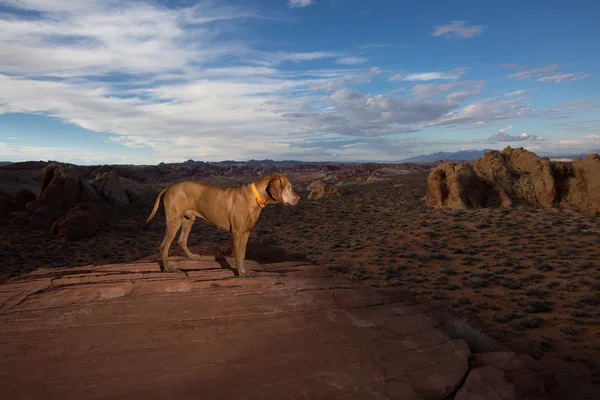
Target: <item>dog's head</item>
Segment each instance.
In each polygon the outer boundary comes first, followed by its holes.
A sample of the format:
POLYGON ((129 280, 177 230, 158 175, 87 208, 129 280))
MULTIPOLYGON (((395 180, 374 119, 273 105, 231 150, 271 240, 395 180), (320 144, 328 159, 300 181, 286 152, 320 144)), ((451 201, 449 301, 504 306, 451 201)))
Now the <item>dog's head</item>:
POLYGON ((275 173, 275 174, 270 175, 268 183, 266 190, 268 195, 276 201, 285 205, 296 205, 300 199, 299 195, 293 191, 291 182, 282 174, 275 173))

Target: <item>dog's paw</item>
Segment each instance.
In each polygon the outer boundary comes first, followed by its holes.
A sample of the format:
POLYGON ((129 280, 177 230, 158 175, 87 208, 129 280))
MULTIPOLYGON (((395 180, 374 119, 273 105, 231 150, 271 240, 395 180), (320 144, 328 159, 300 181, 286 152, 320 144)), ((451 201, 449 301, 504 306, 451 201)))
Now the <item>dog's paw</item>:
POLYGON ((189 259, 196 261, 197 261, 201 260, 201 256, 198 254, 191 254, 189 257, 189 259))

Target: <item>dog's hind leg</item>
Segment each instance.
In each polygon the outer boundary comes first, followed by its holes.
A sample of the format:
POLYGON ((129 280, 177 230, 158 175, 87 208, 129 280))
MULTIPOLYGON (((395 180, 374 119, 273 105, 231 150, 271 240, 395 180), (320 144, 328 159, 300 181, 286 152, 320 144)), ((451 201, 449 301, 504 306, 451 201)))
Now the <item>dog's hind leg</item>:
POLYGON ((178 244, 188 258, 194 260, 200 260, 200 255, 191 253, 187 245, 188 238, 193 224, 195 220, 195 214, 189 210, 184 216, 182 222, 182 229, 178 240, 178 244))
POLYGON ((169 267, 168 260, 168 255, 169 249, 178 231, 182 224, 182 220, 178 218, 174 219, 170 219, 167 217, 166 229, 166 233, 163 241, 160 247, 161 255, 163 262, 164 272, 178 272, 178 269, 169 267))

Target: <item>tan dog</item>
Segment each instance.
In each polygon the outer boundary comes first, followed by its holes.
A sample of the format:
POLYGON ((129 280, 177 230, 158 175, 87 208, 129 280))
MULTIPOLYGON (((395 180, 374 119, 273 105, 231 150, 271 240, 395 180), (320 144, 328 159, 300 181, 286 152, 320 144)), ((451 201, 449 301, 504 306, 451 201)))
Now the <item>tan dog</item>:
POLYGON ((300 198, 293 190, 290 182, 286 177, 277 173, 264 177, 251 184, 232 188, 224 188, 209 184, 193 181, 182 181, 165 188, 158 194, 153 210, 146 222, 150 222, 158 210, 161 196, 165 193, 164 202, 166 218, 166 234, 160 248, 165 272, 172 272, 179 271, 168 266, 168 252, 174 238, 181 226, 182 230, 177 243, 185 253, 187 257, 194 260, 200 257, 196 254, 192 254, 187 246, 188 236, 196 217, 200 217, 227 232, 232 232, 235 263, 241 277, 248 276, 244 264, 246 247, 250 232, 257 222, 261 211, 266 204, 281 203, 285 205, 296 205, 300 198))

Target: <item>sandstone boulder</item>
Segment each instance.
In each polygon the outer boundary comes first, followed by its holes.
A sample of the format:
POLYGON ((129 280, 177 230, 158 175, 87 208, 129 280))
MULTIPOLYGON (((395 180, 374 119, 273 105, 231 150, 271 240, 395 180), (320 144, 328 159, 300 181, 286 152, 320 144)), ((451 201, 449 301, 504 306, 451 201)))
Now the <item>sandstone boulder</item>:
POLYGON ((479 179, 472 166, 468 164, 462 164, 450 163, 438 166, 430 173, 427 184, 426 201, 428 205, 439 208, 444 207, 452 209, 479 208, 483 206, 484 196, 479 179))
POLYGON ((25 205, 26 211, 22 212, 21 217, 21 222, 30 228, 49 230, 52 226, 55 220, 66 213, 77 204, 83 202, 88 202, 99 201, 98 196, 91 187, 80 175, 76 167, 72 165, 59 163, 52 163, 45 167, 42 173, 42 180, 39 191, 34 202, 30 202, 25 205))
POLYGON ((473 355, 471 362, 472 367, 487 366, 491 366, 506 372, 518 371, 526 368, 527 364, 524 356, 511 351, 495 351, 497 352, 478 353, 473 355))
POLYGON ((26 206, 27 204, 36 200, 36 196, 31 190, 27 189, 22 189, 17 191, 15 195, 15 210, 22 211, 26 210, 26 206))
POLYGON ((518 204, 551 208, 559 206, 570 207, 585 211, 600 212, 600 156, 591 155, 583 159, 575 159, 572 163, 560 162, 552 162, 547 158, 542 158, 522 148, 516 149, 507 146, 502 152, 490 151, 472 163, 442 163, 431 171, 428 180, 425 200, 427 205, 438 208, 465 209, 484 207, 511 207, 518 204))
POLYGON ((320 180, 316 180, 307 185, 307 190, 311 191, 317 188, 318 187, 324 187, 324 185, 322 181, 320 180))
POLYGON ((67 241, 74 241, 92 237, 96 234, 99 224, 105 221, 107 216, 107 212, 103 204, 95 202, 90 202, 86 203, 80 203, 75 206, 65 215, 59 218, 52 226, 51 233, 67 241))
MULTIPOLYGON (((331 198, 332 197, 339 197, 340 195, 337 188, 331 188, 327 189, 323 183, 320 182, 312 187, 311 191, 308 196, 308 199, 319 199, 325 197, 331 198)), ((308 186, 310 187, 312 185, 312 184, 308 186)))
POLYGON ((565 203, 580 209, 594 211, 596 212, 600 210, 600 156, 596 154, 592 154, 582 159, 578 158, 574 159, 571 170, 566 172, 566 179, 568 186, 568 192, 565 198, 565 203))
POLYGON ((516 393, 515 386, 506 379, 503 371, 494 367, 488 366, 475 368, 470 371, 464 384, 459 390, 454 398, 456 400, 511 400, 516 399, 516 393))
POLYGON ((118 175, 114 171, 110 171, 98 175, 92 183, 92 187, 97 191, 101 198, 107 201, 109 204, 118 206, 127 205, 130 203, 118 175))
POLYGON ((119 177, 120 181, 124 189, 124 191, 129 200, 130 204, 140 202, 144 203, 149 202, 154 202, 158 193, 162 190, 162 186, 158 185, 144 184, 127 178, 119 177))

